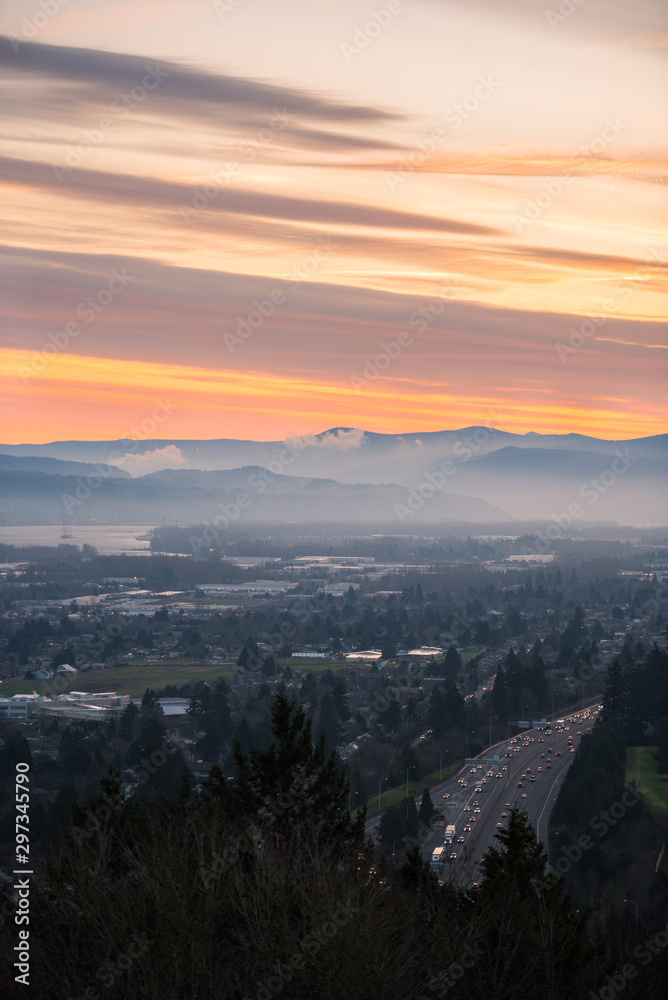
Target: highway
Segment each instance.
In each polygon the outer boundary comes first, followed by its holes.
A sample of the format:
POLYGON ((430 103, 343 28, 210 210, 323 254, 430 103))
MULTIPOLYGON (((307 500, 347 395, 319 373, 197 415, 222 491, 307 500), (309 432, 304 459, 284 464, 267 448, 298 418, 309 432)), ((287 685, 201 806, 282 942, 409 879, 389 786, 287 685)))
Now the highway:
MULTIPOLYGON (((553 723, 550 736, 540 730, 528 730, 514 738, 486 751, 477 758, 479 764, 464 767, 459 774, 431 791, 432 801, 437 809, 442 802, 446 825, 454 823, 456 830, 455 841, 448 853, 457 855, 457 860, 448 860, 440 877, 445 880, 451 879, 461 885, 471 885, 481 880, 478 863, 498 832, 497 823, 507 824, 506 814, 514 806, 526 812, 539 840, 546 844, 548 820, 560 787, 574 756, 570 751, 570 736, 575 750, 585 729, 594 723, 597 707, 574 713, 563 724, 563 732, 557 732, 557 724, 553 723), (482 760, 499 754, 498 764, 484 764, 482 760), (511 756, 505 756, 507 748, 512 748, 511 756), (482 793, 476 793, 476 787, 482 787, 482 793)), ((435 828, 434 832, 422 844, 422 857, 429 861, 435 848, 443 843, 443 828, 435 828)))
MULTIPOLYGON (((444 826, 452 824, 456 827, 455 841, 445 852, 446 856, 456 854, 456 860, 448 858, 439 877, 443 880, 452 880, 463 886, 470 886, 482 879, 478 863, 498 832, 497 823, 507 825, 506 815, 514 805, 526 812, 539 840, 546 844, 548 820, 560 787, 574 756, 570 751, 570 744, 576 749, 586 728, 593 726, 600 705, 567 715, 561 727, 551 722, 550 736, 543 730, 529 730, 486 750, 476 759, 478 764, 465 766, 459 773, 430 790, 433 806, 445 816, 444 826), (498 763, 483 763, 495 755, 499 756, 498 763), (484 790, 476 793, 476 786, 484 790)), ((429 861, 435 848, 443 844, 444 827, 437 827, 422 843, 421 850, 424 859, 429 861)), ((377 817, 367 825, 369 836, 377 822, 377 817)))

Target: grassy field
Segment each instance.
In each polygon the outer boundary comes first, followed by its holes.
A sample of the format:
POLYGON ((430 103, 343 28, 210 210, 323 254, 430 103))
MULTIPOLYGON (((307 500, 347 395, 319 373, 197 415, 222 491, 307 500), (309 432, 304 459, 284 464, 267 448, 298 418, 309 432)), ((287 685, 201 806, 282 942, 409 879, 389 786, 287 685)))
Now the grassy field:
MULTIPOLYGON (((441 782, 440 769, 424 776, 418 781, 413 782, 409 781, 409 796, 413 796, 419 809, 424 788, 432 788, 441 782)), ((402 782, 402 785, 382 792, 380 797, 381 813, 391 806, 402 802, 406 796, 406 784, 402 782)), ((379 815, 378 804, 378 796, 376 795, 367 801, 367 820, 379 815)), ((459 771, 464 763, 459 761, 448 768, 443 768, 442 777, 443 781, 459 771)), ((442 802, 433 802, 435 807, 440 808, 442 802)))
POLYGON ((83 691, 89 693, 112 691, 132 697, 142 697, 147 687, 160 690, 169 684, 178 686, 197 680, 204 680, 210 683, 221 677, 229 680, 233 675, 234 667, 230 665, 210 665, 197 661, 139 661, 125 666, 97 671, 85 671, 65 684, 37 680, 11 682, 0 685, 0 695, 5 697, 15 694, 36 692, 40 694, 62 694, 70 690, 83 691))
POLYGON ((635 780, 640 790, 651 807, 661 813, 668 814, 668 774, 657 774, 656 763, 652 755, 657 748, 651 747, 629 747, 627 751, 626 780, 635 780))

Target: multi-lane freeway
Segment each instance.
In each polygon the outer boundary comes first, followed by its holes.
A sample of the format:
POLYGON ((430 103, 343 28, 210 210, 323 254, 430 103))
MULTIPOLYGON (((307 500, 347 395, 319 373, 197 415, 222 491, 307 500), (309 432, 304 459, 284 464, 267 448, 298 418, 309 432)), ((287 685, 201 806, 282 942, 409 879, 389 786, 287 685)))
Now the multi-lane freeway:
MULTIPOLYGON (((591 727, 601 706, 594 706, 572 714, 550 724, 547 730, 530 730, 488 749, 456 775, 430 790, 433 805, 445 816, 443 827, 438 827, 422 841, 422 857, 429 862, 436 847, 444 844, 444 826, 454 825, 456 831, 453 843, 444 849, 445 862, 438 876, 444 880, 451 879, 458 884, 471 886, 481 880, 480 860, 501 826, 506 826, 511 807, 525 811, 541 842, 547 843, 547 823, 561 784, 585 729, 591 727)), ((369 823, 369 833, 377 821, 369 823)))
MULTIPOLYGON (((591 726, 600 706, 596 706, 566 717, 561 724, 555 721, 547 731, 531 730, 487 750, 477 758, 478 764, 467 766, 455 776, 431 791, 432 800, 437 809, 442 802, 446 825, 454 824, 456 829, 455 840, 444 852, 447 858, 440 877, 444 879, 451 878, 459 884, 471 885, 480 880, 479 862, 501 826, 505 826, 511 808, 516 807, 527 813, 529 821, 537 832, 538 839, 546 843, 549 816, 561 784, 585 729, 591 726), (490 761, 495 755, 499 756, 498 764, 490 761)), ((435 848, 443 843, 443 829, 438 827, 422 844, 422 856, 429 861, 435 848)))

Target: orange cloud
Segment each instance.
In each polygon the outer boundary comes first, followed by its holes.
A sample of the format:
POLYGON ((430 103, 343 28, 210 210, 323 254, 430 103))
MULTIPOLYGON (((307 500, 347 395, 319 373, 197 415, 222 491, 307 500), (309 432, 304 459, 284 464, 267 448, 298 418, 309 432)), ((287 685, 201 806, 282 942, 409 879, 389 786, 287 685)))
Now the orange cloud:
POLYGON ((445 392, 441 384, 384 381, 358 392, 352 385, 323 379, 256 372, 236 372, 181 365, 136 362, 71 355, 54 355, 41 372, 27 376, 34 356, 25 350, 4 350, 0 356, 8 379, 4 400, 17 414, 10 443, 68 438, 111 439, 123 437, 200 438, 231 437, 263 439, 281 437, 290 431, 302 433, 342 423, 385 432, 427 431, 481 423, 520 433, 531 430, 546 433, 577 431, 610 438, 627 438, 663 432, 668 414, 666 408, 617 399, 613 409, 602 399, 549 402, 543 392, 525 388, 510 400, 502 390, 499 395, 445 392), (170 419, 157 429, 143 433, 140 429, 158 404, 166 401, 170 419))

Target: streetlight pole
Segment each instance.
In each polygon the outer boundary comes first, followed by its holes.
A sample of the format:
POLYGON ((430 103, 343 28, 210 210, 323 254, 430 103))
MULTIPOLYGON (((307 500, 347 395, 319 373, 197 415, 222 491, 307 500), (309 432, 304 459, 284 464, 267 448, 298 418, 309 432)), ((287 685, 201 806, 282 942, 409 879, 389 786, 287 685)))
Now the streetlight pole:
POLYGON ((397 840, 393 841, 392 849, 392 853, 393 865, 394 867, 395 857, 395 847, 396 843, 398 843, 402 842, 404 838, 398 838, 397 840))
POLYGON ((439 780, 442 781, 442 766, 443 753, 448 751, 441 750, 440 753, 440 757, 439 776, 439 780))
POLYGON ((412 765, 407 767, 406 774, 406 788, 407 810, 407 817, 408 819, 409 805, 408 799, 409 791, 409 771, 416 766, 412 765))
POLYGON ((524 720, 524 712, 525 708, 529 707, 528 705, 524 705, 522 708, 522 723, 524 720))
POLYGON ((380 797, 381 795, 381 782, 388 779, 379 779, 378 786, 378 810, 380 815, 381 809, 380 797))

